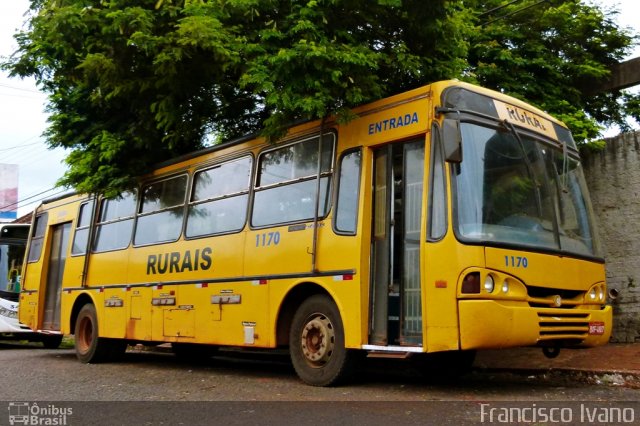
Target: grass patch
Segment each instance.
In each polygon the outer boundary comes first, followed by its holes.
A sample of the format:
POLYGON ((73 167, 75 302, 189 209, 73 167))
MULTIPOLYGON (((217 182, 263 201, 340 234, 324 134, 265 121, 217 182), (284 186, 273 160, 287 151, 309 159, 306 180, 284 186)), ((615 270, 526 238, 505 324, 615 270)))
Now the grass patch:
POLYGON ((73 335, 67 335, 69 336, 64 336, 62 341, 59 347, 61 349, 73 349, 75 344, 75 340, 73 335))

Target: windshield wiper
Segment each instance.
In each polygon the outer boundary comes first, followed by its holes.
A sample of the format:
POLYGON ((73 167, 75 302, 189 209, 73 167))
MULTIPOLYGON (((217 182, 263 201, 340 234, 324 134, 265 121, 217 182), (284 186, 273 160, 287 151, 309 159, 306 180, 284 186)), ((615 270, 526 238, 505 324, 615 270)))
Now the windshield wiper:
MULTIPOLYGON (((523 152, 525 164, 530 175, 533 179, 535 188, 536 201, 540 217, 543 215, 542 198, 535 173, 533 173, 533 167, 529 158, 525 150, 524 143, 519 133, 513 124, 504 119, 501 124, 511 131, 516 138, 523 152)), ((560 227, 558 222, 557 211, 554 215, 554 218, 552 222, 556 240, 558 247, 561 247, 560 236, 560 227)), ((568 151, 565 143, 564 146, 564 160, 567 165, 568 151)), ((549 177, 545 167, 543 175, 548 186, 549 184, 549 177)), ((537 143, 535 147, 539 150, 537 143)), ((563 162, 563 168, 565 168, 565 164, 563 162)), ((543 157, 542 159, 543 163, 545 161, 543 157)), ((561 187, 564 183, 560 183, 561 187)), ((541 156, 540 152, 537 153, 541 156)))
POLYGON ((538 214, 541 218, 543 214, 542 204, 542 200, 536 174, 534 172, 533 167, 530 160, 525 148, 524 143, 517 130, 514 125, 510 122, 506 120, 502 120, 501 123, 504 126, 514 135, 518 143, 523 154, 524 161, 529 175, 532 180, 533 180, 537 206, 538 210, 538 214))

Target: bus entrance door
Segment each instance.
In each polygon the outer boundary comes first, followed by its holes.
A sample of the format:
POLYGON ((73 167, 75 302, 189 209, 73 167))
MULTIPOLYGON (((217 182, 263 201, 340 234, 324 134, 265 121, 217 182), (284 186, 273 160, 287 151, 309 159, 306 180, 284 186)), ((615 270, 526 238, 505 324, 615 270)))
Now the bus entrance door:
POLYGON ((422 321, 420 259, 424 164, 424 139, 420 138, 403 143, 395 143, 377 149, 374 153, 374 168, 371 272, 372 282, 371 286, 369 343, 376 345, 418 345, 422 343, 422 321))
POLYGON ((55 226, 53 229, 48 268, 47 281, 45 295, 44 313, 42 326, 42 330, 60 331, 61 294, 62 282, 67 254, 71 223, 65 223, 55 226))

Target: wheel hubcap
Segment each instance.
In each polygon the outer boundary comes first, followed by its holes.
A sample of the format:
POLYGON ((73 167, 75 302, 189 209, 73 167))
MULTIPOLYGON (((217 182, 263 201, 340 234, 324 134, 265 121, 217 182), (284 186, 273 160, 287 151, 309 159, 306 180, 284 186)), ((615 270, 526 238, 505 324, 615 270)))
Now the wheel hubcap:
POLYGON ((88 318, 82 318, 80 324, 80 332, 78 337, 79 343, 78 347, 82 352, 86 352, 89 348, 93 337, 93 326, 92 321, 88 318))
POLYGON ((332 323, 326 316, 319 314, 315 314, 309 318, 303 329, 301 337, 301 345, 303 354, 307 362, 314 367, 321 367, 328 362, 333 352, 335 344, 335 332, 332 323))

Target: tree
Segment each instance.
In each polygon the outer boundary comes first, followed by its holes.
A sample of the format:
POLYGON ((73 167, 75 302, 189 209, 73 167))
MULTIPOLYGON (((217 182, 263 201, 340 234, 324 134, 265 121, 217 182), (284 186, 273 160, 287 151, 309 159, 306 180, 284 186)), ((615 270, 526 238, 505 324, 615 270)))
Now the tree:
POLYGON ((471 74, 480 84, 526 100, 551 113, 569 126, 578 142, 586 142, 598 137, 603 125, 617 124, 624 129, 628 128, 625 118, 628 114, 640 121, 640 111, 637 107, 639 96, 619 91, 593 96, 584 94, 583 90, 596 80, 608 77, 610 66, 620 61, 629 51, 633 38, 627 31, 618 27, 613 20, 616 14, 615 10, 605 12, 580 0, 530 1, 506 2, 502 0, 470 0, 465 3, 471 8, 485 12, 478 16, 478 30, 471 34, 469 62, 471 74))
POLYGON ((155 163, 202 147, 211 133, 225 139, 264 128, 265 135, 280 136, 283 124, 295 119, 311 119, 337 114, 344 119, 349 118, 349 107, 390 94, 416 82, 456 76, 465 65, 464 25, 459 22, 465 14, 453 14, 459 1, 381 0, 313 0, 307 1, 267 0, 31 0, 30 28, 16 35, 20 50, 3 66, 16 76, 34 76, 49 96, 50 125, 46 134, 49 146, 72 149, 67 159, 69 170, 59 183, 83 192, 115 195, 136 185, 135 177, 147 171, 155 163), (440 40, 443 29, 452 35, 446 40, 440 40))
POLYGON ((580 138, 591 137, 596 131, 598 122, 617 121, 621 113, 619 93, 591 101, 580 96, 577 86, 583 78, 604 75, 606 66, 619 58, 632 39, 595 8, 582 9, 577 0, 568 0, 557 6, 547 3, 487 24, 488 17, 480 13, 502 2, 495 0, 31 0, 29 28, 15 35, 20 49, 1 66, 15 76, 33 76, 49 96, 50 125, 46 133, 49 146, 69 148, 68 171, 59 183, 83 192, 113 196, 136 185, 136 178, 156 163, 194 150, 208 143, 259 131, 270 139, 281 136, 285 123, 301 119, 315 119, 337 114, 338 120, 349 120, 353 106, 445 78, 464 78, 526 98, 567 121, 580 138), (581 31, 575 29, 584 17, 590 18, 581 31), (579 39, 590 31, 595 34, 586 43, 579 39), (570 49, 563 47, 564 39, 571 40, 570 49), (604 38, 597 44, 598 30, 604 38))

